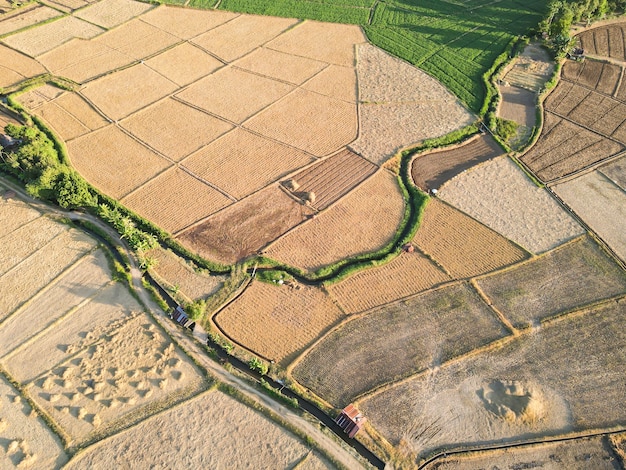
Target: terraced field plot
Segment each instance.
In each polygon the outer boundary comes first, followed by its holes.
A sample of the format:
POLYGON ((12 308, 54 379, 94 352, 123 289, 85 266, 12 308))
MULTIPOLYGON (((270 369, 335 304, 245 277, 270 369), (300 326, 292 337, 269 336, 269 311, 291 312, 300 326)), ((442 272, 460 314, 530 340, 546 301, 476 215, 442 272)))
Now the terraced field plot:
POLYGON ((474 137, 452 148, 440 150, 416 156, 412 161, 411 172, 413 180, 418 187, 427 192, 431 190, 437 190, 447 181, 468 169, 478 164, 492 159, 502 154, 503 150, 490 135, 483 134, 474 137))
POLYGON ((613 301, 592 310, 570 315, 519 336, 500 348, 476 355, 425 373, 362 401, 358 406, 369 418, 371 423, 390 441, 397 444, 402 439, 419 455, 425 455, 438 448, 453 448, 459 445, 483 444, 521 438, 529 433, 539 437, 584 429, 609 427, 625 420, 624 409, 620 406, 626 392, 623 387, 616 386, 622 379, 626 358, 624 351, 626 301, 613 301), (429 426, 435 426, 433 433, 425 436, 422 431, 429 426), (437 423, 449 423, 445 427, 437 423))
POLYGON ((398 303, 392 304, 347 322, 331 332, 298 362, 293 372, 294 378, 303 385, 337 407, 342 408, 359 395, 387 382, 397 380, 421 370, 438 365, 508 334, 508 332, 489 308, 471 288, 464 284, 457 284, 398 303))
POLYGON ((551 249, 574 237, 583 233, 583 228, 572 218, 570 214, 553 199, 545 189, 537 187, 521 170, 513 161, 505 157, 500 157, 475 167, 457 176, 444 185, 438 193, 438 197, 483 223, 492 229, 534 253, 540 253, 551 249))
POLYGON ((214 320, 222 331, 233 340, 265 358, 276 361, 284 366, 293 360, 295 356, 343 317, 342 313, 329 297, 320 290, 312 287, 293 288, 286 286, 278 286, 260 282, 253 282, 238 299, 216 315, 214 320))
POLYGON ((54 18, 60 15, 60 12, 54 9, 44 5, 36 5, 31 8, 23 8, 8 17, 0 17, 0 35, 4 35, 54 18))
POLYGON ((624 49, 624 24, 613 24, 615 25, 602 26, 588 30, 578 35, 577 37, 586 54, 603 57, 608 57, 622 61, 625 60, 624 49))
POLYGON ((45 69, 37 61, 0 43, 0 86, 5 87, 17 84, 27 78, 45 73, 45 69))

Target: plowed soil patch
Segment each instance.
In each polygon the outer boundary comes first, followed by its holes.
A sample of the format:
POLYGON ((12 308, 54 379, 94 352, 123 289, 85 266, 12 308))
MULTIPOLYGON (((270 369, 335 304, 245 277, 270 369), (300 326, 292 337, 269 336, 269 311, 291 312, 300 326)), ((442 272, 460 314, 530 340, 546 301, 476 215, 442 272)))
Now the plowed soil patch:
POLYGON ((254 281, 239 298, 216 316, 215 321, 224 332, 235 341, 265 357, 285 365, 292 360, 294 356, 340 319, 343 315, 327 295, 317 288, 305 287, 298 289, 285 286, 278 286, 254 281))
POLYGON ((146 184, 122 199, 122 203, 146 218, 152 221, 169 232, 174 233, 232 203, 232 201, 220 192, 179 168, 173 167, 152 179, 146 184))
POLYGON ((413 253, 404 253, 389 263, 382 266, 362 271, 339 283, 331 285, 327 289, 346 313, 354 313, 363 311, 419 293, 451 279, 447 274, 421 253, 415 252, 413 253))
POLYGON ((262 188, 284 176, 314 161, 313 157, 299 150, 268 139, 240 128, 235 128, 230 132, 215 140, 205 147, 182 161, 182 165, 197 175, 237 198, 242 198, 262 188))
POLYGON ((153 5, 143 3, 130 0, 102 0, 75 13, 75 16, 108 29, 119 25, 154 8, 153 5))
POLYGON ((404 302, 391 305, 343 324, 328 335, 298 363, 293 372, 294 378, 321 397, 340 408, 348 404, 357 396, 377 386, 414 373, 432 365, 444 363, 452 358, 507 335, 507 331, 489 308, 471 288, 461 283, 404 302))
POLYGON ((617 24, 615 25, 609 25, 592 29, 577 35, 581 45, 584 49, 586 54, 595 55, 603 57, 610 57, 622 61, 625 59, 624 50, 624 25, 617 24))
POLYGON ((394 176, 385 171, 380 171, 351 193, 330 208, 283 237, 265 251, 267 256, 304 269, 313 270, 345 258, 379 249, 391 240, 404 214, 404 201, 394 176))
POLYGON ((626 293, 626 275, 590 238, 583 238, 544 255, 540 258, 502 273, 481 279, 477 283, 495 305, 517 327, 529 326, 550 316, 597 301, 626 293))
POLYGON ((291 192, 297 196, 311 192, 315 194, 315 199, 310 205, 321 211, 339 199, 357 185, 369 177, 377 170, 377 166, 362 158, 349 150, 346 149, 331 157, 296 174, 290 179, 299 186, 291 192))
POLYGON ((495 142, 491 136, 485 134, 472 139, 468 142, 447 150, 438 151, 418 156, 412 161, 411 174, 416 185, 425 191, 439 188, 447 181, 466 170, 482 162, 490 160, 503 153, 501 147, 495 142))
POLYGON ((453 278, 464 278, 476 276, 520 261, 528 257, 527 253, 499 234, 459 211, 437 199, 432 199, 426 207, 421 225, 414 239, 415 243, 445 269, 453 278))
POLYGON ((617 65, 603 62, 595 61, 590 59, 583 62, 571 61, 566 61, 562 68, 562 78, 568 80, 583 86, 610 96, 614 95, 621 73, 621 67, 617 65))
POLYGON ((307 218, 312 212, 309 208, 295 201, 284 193, 278 186, 273 185, 221 211, 200 224, 187 230, 176 238, 193 250, 210 259, 214 259, 227 263, 233 263, 255 253, 267 244, 307 218))

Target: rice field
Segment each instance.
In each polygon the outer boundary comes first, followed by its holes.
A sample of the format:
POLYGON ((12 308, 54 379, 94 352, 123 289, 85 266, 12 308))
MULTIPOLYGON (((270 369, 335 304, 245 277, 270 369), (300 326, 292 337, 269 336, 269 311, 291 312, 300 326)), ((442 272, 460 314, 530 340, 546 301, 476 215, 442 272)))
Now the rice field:
POLYGON ((313 287, 293 287, 285 285, 280 286, 261 282, 252 282, 242 295, 215 316, 214 321, 229 338, 263 357, 276 362, 284 366, 293 360, 295 356, 343 317, 342 313, 329 297, 320 290, 313 287))
POLYGON ((221 62, 205 52, 198 47, 186 42, 184 42, 153 57, 145 61, 146 65, 156 71, 181 87, 188 85, 212 73, 224 65, 221 62))
POLYGON ((47 21, 62 14, 58 11, 45 5, 37 5, 32 8, 22 9, 21 13, 17 13, 7 18, 0 18, 0 35, 4 35, 26 28, 30 27, 39 23, 47 21))
POLYGON ((353 67, 330 65, 301 86, 306 90, 311 91, 328 97, 350 102, 355 102, 357 95, 356 73, 353 67))
POLYGON ((292 374, 297 381, 338 408, 342 408, 359 395, 385 383, 394 381, 430 367, 436 367, 456 357, 510 334, 480 297, 466 284, 457 284, 407 300, 389 305, 344 323, 330 333, 298 362, 292 374))
POLYGON ((295 85, 300 85, 324 69, 328 64, 318 61, 261 47, 252 52, 236 62, 235 66, 272 79, 288 82, 295 85))
POLYGON ((44 67, 33 59, 0 43, 0 87, 7 87, 18 83, 27 78, 45 73, 44 67))
POLYGON ((102 28, 109 29, 122 24, 148 11, 155 6, 130 0, 102 0, 92 4, 76 12, 75 16, 91 23, 101 26, 102 28))
POLYGON ((141 20, 147 23, 157 27, 181 39, 188 40, 200 35, 205 32, 231 20, 239 15, 233 13, 217 11, 204 11, 196 9, 189 9, 169 6, 163 4, 150 10, 141 16, 141 20))

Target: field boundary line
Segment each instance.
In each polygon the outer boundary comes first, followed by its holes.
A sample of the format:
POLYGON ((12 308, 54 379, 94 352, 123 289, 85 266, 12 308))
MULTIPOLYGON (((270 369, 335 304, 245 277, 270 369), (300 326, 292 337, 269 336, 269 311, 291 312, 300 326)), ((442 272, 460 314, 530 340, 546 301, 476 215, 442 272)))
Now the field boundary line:
POLYGON ((519 336, 519 331, 501 311, 493 304, 491 300, 480 287, 474 279, 470 279, 469 283, 474 290, 490 309, 504 326, 515 336, 519 336))
MULTIPOLYGON (((614 302, 618 303, 622 300, 626 299, 626 291, 608 298, 601 299, 557 312, 551 316, 546 317, 538 322, 542 326, 546 326, 573 318, 580 317, 590 313, 593 310, 610 304, 614 302)), ((523 329, 532 329, 532 327, 527 327, 523 329)))
POLYGON ((612 96, 613 98, 617 99, 617 95, 618 93, 624 78, 624 64, 622 63, 620 67, 620 75, 615 86, 615 89, 612 96))
MULTIPOLYGON (((556 112, 555 109, 547 112, 549 112, 562 119, 576 126, 586 130, 594 134, 619 144, 623 147, 626 146, 625 142, 620 141, 611 136, 608 136, 596 130, 594 130, 587 126, 577 122, 567 116, 561 114, 556 112)), ((619 102, 623 105, 626 105, 626 103, 619 102)), ((555 147, 557 147, 561 144, 556 144, 555 147)), ((606 96, 608 99, 613 99, 607 96, 606 96)), ((581 101, 577 107, 583 102, 581 101)))

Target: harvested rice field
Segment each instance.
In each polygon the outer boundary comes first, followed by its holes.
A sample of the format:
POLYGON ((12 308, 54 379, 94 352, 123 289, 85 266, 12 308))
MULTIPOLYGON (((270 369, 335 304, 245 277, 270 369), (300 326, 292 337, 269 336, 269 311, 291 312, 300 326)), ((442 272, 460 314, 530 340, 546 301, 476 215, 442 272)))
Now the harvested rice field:
POLYGON ((41 117, 60 134, 61 138, 67 142, 72 139, 106 126, 109 122, 78 94, 74 93, 66 92, 55 98, 51 101, 34 110, 35 113, 41 117))
POLYGON ((533 253, 541 253, 556 247, 566 241, 583 233, 583 229, 561 205, 543 188, 537 187, 513 161, 505 157, 501 157, 474 167, 450 180, 437 192, 440 198, 533 253))
POLYGON ((334 205, 279 239, 264 251, 266 256, 288 264, 312 271, 336 261, 356 255, 377 250, 382 247, 391 240, 404 214, 404 200, 394 176, 385 170, 380 170, 356 189, 334 205), (346 234, 339 237, 335 234, 346 234))
POLYGON ((594 232, 598 234, 622 260, 626 262, 626 194, 622 188, 599 171, 593 171, 575 179, 552 187, 556 193, 594 232))
POLYGON ((21 11, 6 18, 0 17, 0 35, 4 35, 10 33, 33 26, 39 23, 47 21, 62 14, 58 11, 45 5, 35 4, 37 5, 32 8, 21 9, 21 11))
POLYGON ((182 39, 188 40, 237 17, 238 15, 230 12, 220 11, 210 11, 194 9, 188 9, 172 6, 162 4, 141 15, 141 20, 146 22, 182 39))
POLYGON ((614 24, 612 25, 606 25, 590 29, 577 35, 577 39, 587 55, 603 57, 609 57, 621 61, 625 61, 624 48, 624 24, 614 24))
POLYGON ((501 235, 444 202, 434 198, 427 204, 421 224, 413 241, 422 251, 437 263, 456 280, 471 277, 490 272, 521 261, 528 257, 528 253, 501 235))
POLYGON ((0 185, 0 192, 3 195, 0 199, 0 227, 2 227, 2 231, 0 235, 6 240, 9 235, 16 230, 32 221, 37 219, 42 216, 41 212, 30 206, 23 204, 20 200, 6 197, 6 190, 4 186, 0 185))
POLYGON ((503 154, 503 150, 489 134, 479 134, 458 145, 418 155, 413 160, 411 166, 411 175, 416 185, 424 191, 438 190, 444 183, 474 166, 503 154))
POLYGON ((178 85, 180 87, 188 85, 207 75, 211 74, 219 68, 223 66, 222 62, 216 59, 199 48, 187 42, 184 42, 153 57, 145 61, 148 66, 178 85))
POLYGON ((535 325, 549 317, 605 299, 626 294, 626 275, 621 268, 612 261, 603 250, 588 237, 583 237, 542 256, 506 271, 482 278, 477 281, 478 286, 496 307, 517 327, 526 327, 535 325))
POLYGON ((377 166, 355 154, 349 150, 345 149, 317 164, 313 165, 283 181, 283 185, 297 197, 306 197, 313 193, 315 199, 309 202, 316 210, 323 210, 343 196, 378 170, 377 166))
POLYGON ((212 468, 244 468, 253 462, 256 468, 290 468, 294 462, 319 463, 320 467, 301 466, 297 468, 327 468, 319 455, 294 436, 258 412, 244 405, 220 391, 210 391, 183 403, 126 430, 85 450, 73 458, 65 468, 70 469, 116 467, 123 467, 129 462, 141 462, 148 467, 161 465, 165 462, 173 467, 212 468))
POLYGON ((225 278, 224 276, 212 275, 202 272, 198 272, 187 262, 169 250, 160 248, 156 248, 145 254, 154 261, 154 265, 150 269, 150 273, 153 277, 157 278, 160 284, 183 295, 189 302, 200 298, 205 298, 216 292, 220 287, 225 278))
POLYGON ((33 59, 10 48, 0 43, 0 87, 7 87, 18 83, 25 79, 41 74, 45 73, 44 67, 39 63, 33 59))
POLYGON ((321 335, 340 320, 344 315, 328 296, 322 290, 312 287, 277 285, 254 281, 247 288, 242 295, 215 316, 214 320, 222 332, 234 341, 261 356, 285 366, 321 335))
POLYGON ((67 144, 72 165, 86 180, 105 193, 116 198, 121 198, 170 166, 170 162, 160 157, 126 134, 113 124, 73 140, 67 144))
POLYGON ((302 87, 307 90, 340 100, 354 102, 357 96, 356 74, 353 67, 330 65, 306 82, 302 87))
POLYGON ((312 215, 313 211, 303 204, 294 200, 276 185, 272 185, 232 205, 203 221, 177 234, 176 239, 206 258, 229 264, 240 261, 262 249, 266 245, 301 223, 312 215))
POLYGON ((285 81, 295 85, 300 85, 318 73, 328 65, 325 63, 306 58, 284 53, 261 47, 237 61, 235 65, 239 68, 276 80, 285 81))
POLYGON ((59 439, 49 428, 45 422, 27 402, 23 401, 20 392, 10 384, 3 373, 0 377, 0 427, 2 434, 3 450, 0 454, 0 468, 59 468, 67 462, 68 458, 59 439))
POLYGON ((291 374, 298 382, 338 408, 346 406, 357 396, 385 383, 394 381, 430 367, 439 365, 509 334, 496 316, 469 285, 457 284, 400 302, 392 304, 344 323, 330 333, 299 361, 291 374))
POLYGON ((620 66, 613 64, 589 59, 582 62, 574 61, 567 61, 563 64, 562 71, 562 78, 595 91, 611 96, 615 95, 622 70, 620 66))
POLYGON ((173 167, 165 171, 120 200, 122 203, 134 211, 171 233, 175 233, 221 209, 232 203, 231 199, 187 172, 177 167, 173 167), (181 202, 188 205, 189 209, 185 210, 180 209, 181 202), (166 199, 162 196, 167 193, 166 199))
POLYGON ((236 198, 241 199, 259 190, 282 177, 314 161, 313 157, 301 151, 250 132, 241 128, 235 128, 182 161, 181 165, 200 177, 236 198))
POLYGON ((611 301, 594 309, 566 316, 513 338, 501 347, 488 350, 422 373, 409 380, 387 389, 359 403, 359 409, 367 415, 371 424, 396 446, 403 440, 405 450, 414 452, 418 458, 439 449, 521 440, 530 435, 537 437, 566 434, 578 430, 608 428, 624 421, 625 408, 620 405, 626 397, 626 388, 615 385, 622 382, 626 358, 624 346, 626 342, 626 303, 623 298, 620 302, 611 301))
POLYGON ((28 109, 33 110, 63 94, 63 90, 51 85, 45 84, 43 85, 18 95, 17 99, 22 105, 28 109))
POLYGON ((152 9, 154 5, 147 4, 130 0, 101 0, 92 4, 87 7, 76 12, 75 16, 91 23, 101 26, 102 28, 109 29, 119 25, 152 9))
POLYGON ((566 468, 575 469, 593 468, 599 470, 614 470, 619 465, 606 436, 582 438, 569 441, 550 443, 543 443, 508 449, 461 454, 440 459, 436 462, 423 468, 430 470, 466 470, 480 468, 490 468, 497 467, 521 469, 534 467, 552 469, 566 468))
POLYGON ((331 296, 335 299, 343 311, 350 314, 360 312, 425 291, 451 280, 450 276, 425 256, 417 251, 410 253, 403 253, 392 261, 382 266, 368 269, 355 274, 340 282, 326 287, 331 296))

